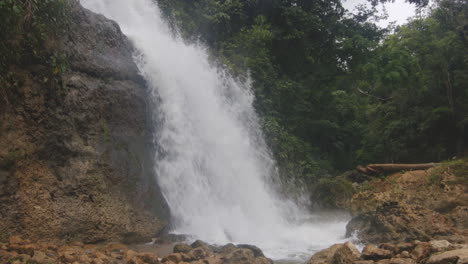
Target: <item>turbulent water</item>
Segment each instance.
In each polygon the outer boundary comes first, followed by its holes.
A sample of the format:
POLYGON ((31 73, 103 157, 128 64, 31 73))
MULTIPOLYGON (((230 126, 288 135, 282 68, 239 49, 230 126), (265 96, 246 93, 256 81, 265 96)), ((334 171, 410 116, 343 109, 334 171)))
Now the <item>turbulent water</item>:
POLYGON ((302 258, 341 239, 344 232, 345 221, 341 216, 324 220, 306 213, 290 201, 277 195, 271 183, 275 173, 275 165, 265 144, 253 105, 253 97, 248 83, 242 83, 232 78, 223 70, 211 64, 206 50, 202 45, 185 43, 166 25, 154 0, 81 0, 84 6, 117 22, 136 48, 135 61, 152 90, 157 127, 155 138, 158 148, 156 170, 159 185, 170 207, 175 232, 189 235, 213 243, 221 244, 230 242, 255 244, 263 249, 268 257, 276 259, 302 258))

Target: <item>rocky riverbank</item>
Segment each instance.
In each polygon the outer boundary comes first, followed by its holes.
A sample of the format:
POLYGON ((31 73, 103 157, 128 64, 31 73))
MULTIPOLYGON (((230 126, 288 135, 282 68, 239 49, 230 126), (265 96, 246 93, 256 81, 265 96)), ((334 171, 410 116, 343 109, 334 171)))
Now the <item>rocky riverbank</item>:
POLYGON ((315 254, 307 264, 375 264, 414 264, 418 263, 433 264, 461 264, 468 263, 468 245, 451 243, 445 240, 432 240, 428 242, 417 241, 396 243, 384 243, 377 245, 366 245, 361 252, 353 243, 349 242, 342 244, 337 244, 330 247, 315 254))
POLYGON ((149 252, 138 252, 123 244, 112 243, 97 245, 85 244, 77 242, 65 245, 42 242, 37 242, 33 243, 28 240, 24 240, 19 237, 15 236, 9 238, 8 243, 0 243, 0 263, 5 264, 49 264, 53 263, 90 264, 199 264, 214 264, 218 263, 235 264, 242 264, 246 263, 259 264, 272 264, 273 261, 265 257, 260 249, 254 246, 248 245, 236 245, 230 244, 218 247, 207 244, 201 241, 196 241, 190 245, 186 244, 175 244, 173 248, 173 253, 167 254, 159 254, 157 246, 152 248, 149 252))
POLYGON ((468 214, 468 187, 467 183, 468 173, 468 162, 463 159, 445 163, 440 167, 427 170, 409 171, 378 178, 357 185, 358 190, 350 200, 343 202, 346 208, 354 214, 353 219, 348 223, 346 236, 353 242, 363 245, 363 251, 358 250, 355 245, 350 242, 343 244, 338 244, 317 253, 310 259, 309 264, 342 264, 346 263, 367 264, 378 263, 382 264, 425 263, 429 264, 468 263, 468 232, 467 228, 468 214))
POLYGON ((427 170, 413 171, 398 173, 366 183, 366 187, 354 195, 347 205, 350 210, 355 216, 347 226, 347 236, 355 234, 360 241, 371 243, 400 242, 416 240, 427 241, 434 239, 442 239, 457 243, 468 243, 468 186, 466 181, 468 176, 468 162, 462 159, 446 163, 440 167, 427 170))

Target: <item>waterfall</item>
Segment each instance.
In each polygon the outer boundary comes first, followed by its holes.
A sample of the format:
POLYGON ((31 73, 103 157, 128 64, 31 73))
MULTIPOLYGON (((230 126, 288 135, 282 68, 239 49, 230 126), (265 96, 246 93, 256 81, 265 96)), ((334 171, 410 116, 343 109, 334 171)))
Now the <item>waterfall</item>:
POLYGON ((136 48, 135 60, 142 75, 146 79, 155 101, 153 112, 158 117, 155 141, 160 150, 156 155, 156 171, 158 183, 169 206, 173 220, 174 232, 188 234, 211 243, 250 243, 261 247, 268 256, 276 259, 310 255, 311 252, 337 242, 344 233, 345 221, 331 221, 327 223, 314 221, 314 216, 308 214, 286 199, 279 197, 270 183, 275 175, 275 164, 264 141, 257 116, 253 107, 254 98, 249 84, 235 80, 224 70, 210 63, 208 52, 202 45, 186 43, 170 29, 162 17, 158 7, 153 0, 81 0, 83 6, 116 21, 136 48))

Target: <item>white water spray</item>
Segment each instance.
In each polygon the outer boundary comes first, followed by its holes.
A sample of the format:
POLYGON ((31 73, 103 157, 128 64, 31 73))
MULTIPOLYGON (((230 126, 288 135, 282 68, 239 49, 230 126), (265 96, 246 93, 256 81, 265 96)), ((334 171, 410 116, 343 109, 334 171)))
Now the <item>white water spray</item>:
POLYGON ((154 111, 159 118, 156 137, 157 145, 161 148, 156 165, 159 184, 170 208, 176 232, 190 235, 208 242, 222 244, 230 242, 254 244, 263 249, 269 258, 280 259, 304 256, 310 256, 311 252, 337 242, 344 233, 345 221, 316 222, 312 216, 305 214, 292 202, 279 198, 271 186, 271 180, 275 167, 264 141, 252 103, 253 97, 248 84, 239 83, 222 70, 210 64, 206 49, 198 45, 188 45, 179 37, 175 36, 163 20, 159 9, 152 0, 82 0, 83 6, 116 21, 135 46, 138 54, 136 61, 141 73, 147 81, 154 97, 159 99, 154 111))

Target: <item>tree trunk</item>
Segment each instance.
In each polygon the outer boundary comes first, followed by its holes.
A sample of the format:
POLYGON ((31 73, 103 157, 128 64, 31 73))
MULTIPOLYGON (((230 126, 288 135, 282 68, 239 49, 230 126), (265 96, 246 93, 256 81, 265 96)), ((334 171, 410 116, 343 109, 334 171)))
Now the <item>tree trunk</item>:
POLYGON ((365 167, 359 166, 357 166, 356 170, 362 173, 372 175, 372 174, 376 174, 387 171, 392 171, 413 170, 423 170, 438 166, 441 165, 438 163, 427 163, 423 164, 370 164, 365 167))

